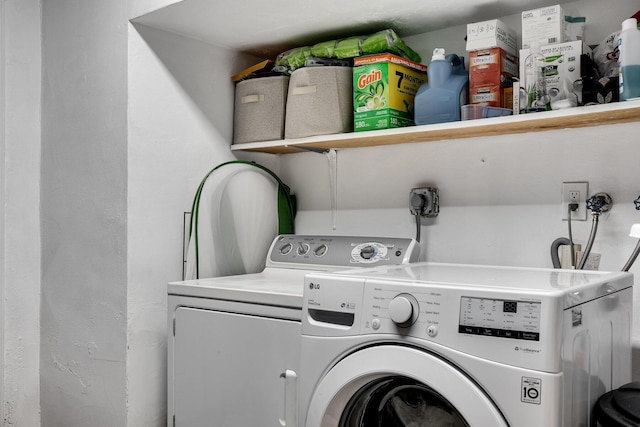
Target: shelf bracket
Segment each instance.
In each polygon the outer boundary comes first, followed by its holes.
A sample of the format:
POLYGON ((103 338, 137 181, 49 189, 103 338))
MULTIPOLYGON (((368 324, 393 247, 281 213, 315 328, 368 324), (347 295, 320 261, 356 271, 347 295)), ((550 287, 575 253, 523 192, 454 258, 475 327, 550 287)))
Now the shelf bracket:
POLYGON ((288 145, 291 147, 302 150, 316 153, 321 154, 325 154, 329 153, 332 149, 324 149, 313 147, 302 146, 296 145, 288 145))
POLYGON ((328 162, 329 174, 330 196, 332 230, 337 230, 337 153, 337 149, 324 149, 312 147, 289 145, 292 147, 311 152, 326 155, 328 162))

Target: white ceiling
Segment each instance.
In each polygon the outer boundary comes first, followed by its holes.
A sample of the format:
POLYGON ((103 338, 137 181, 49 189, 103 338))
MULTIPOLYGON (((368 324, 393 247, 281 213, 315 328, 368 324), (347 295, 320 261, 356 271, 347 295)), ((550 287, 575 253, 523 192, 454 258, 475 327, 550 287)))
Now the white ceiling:
POLYGON ((135 19, 132 22, 170 31, 201 40, 226 48, 266 58, 272 57, 289 48, 308 45, 331 39, 366 34, 391 27, 402 37, 428 32, 448 27, 515 14, 525 10, 558 3, 557 0, 329 0, 185 0, 135 19))

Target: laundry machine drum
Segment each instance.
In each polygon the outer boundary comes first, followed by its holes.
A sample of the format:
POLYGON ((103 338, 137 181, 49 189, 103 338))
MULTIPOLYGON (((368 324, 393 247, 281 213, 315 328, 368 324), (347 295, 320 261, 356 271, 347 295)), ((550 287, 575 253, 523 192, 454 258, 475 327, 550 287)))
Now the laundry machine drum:
POLYGON ((340 427, 418 427, 422 426, 439 427, 468 427, 468 424, 457 410, 441 395, 429 387, 410 378, 399 376, 383 378, 373 381, 356 393, 347 405, 339 424, 340 427))
POLYGON ((317 382, 310 400, 304 423, 305 427, 403 427, 407 426, 454 427, 508 427, 506 420, 491 398, 483 391, 479 385, 453 364, 437 355, 423 349, 404 346, 383 344, 358 350, 344 357, 327 370, 317 382))

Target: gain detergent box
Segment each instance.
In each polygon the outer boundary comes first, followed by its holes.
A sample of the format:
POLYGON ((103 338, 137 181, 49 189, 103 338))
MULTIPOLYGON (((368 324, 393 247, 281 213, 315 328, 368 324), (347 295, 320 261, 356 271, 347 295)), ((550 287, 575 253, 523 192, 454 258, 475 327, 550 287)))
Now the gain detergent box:
POLYGON ((426 66, 422 64, 388 53, 384 53, 355 58, 353 72, 354 132, 409 126, 414 125, 414 97, 421 85, 427 81, 426 66))

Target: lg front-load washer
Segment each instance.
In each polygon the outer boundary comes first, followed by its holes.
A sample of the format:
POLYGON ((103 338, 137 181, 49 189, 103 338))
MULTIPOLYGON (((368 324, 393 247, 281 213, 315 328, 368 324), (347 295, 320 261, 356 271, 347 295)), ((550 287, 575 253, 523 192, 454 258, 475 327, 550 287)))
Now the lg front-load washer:
POLYGON ((300 424, 309 427, 431 426, 516 427, 588 427, 593 406, 599 395, 631 381, 631 358, 632 276, 628 273, 417 263, 406 266, 384 267, 337 273, 313 273, 306 276, 303 303, 301 364, 299 387, 300 424))
POLYGON ((413 239, 328 236, 281 235, 274 240, 269 250, 264 271, 259 273, 176 282, 168 284, 168 426, 189 427, 274 427, 278 426, 295 427, 297 423, 297 406, 296 402, 301 332, 301 316, 304 275, 310 272, 350 267, 408 263, 418 260, 419 247, 413 239))

